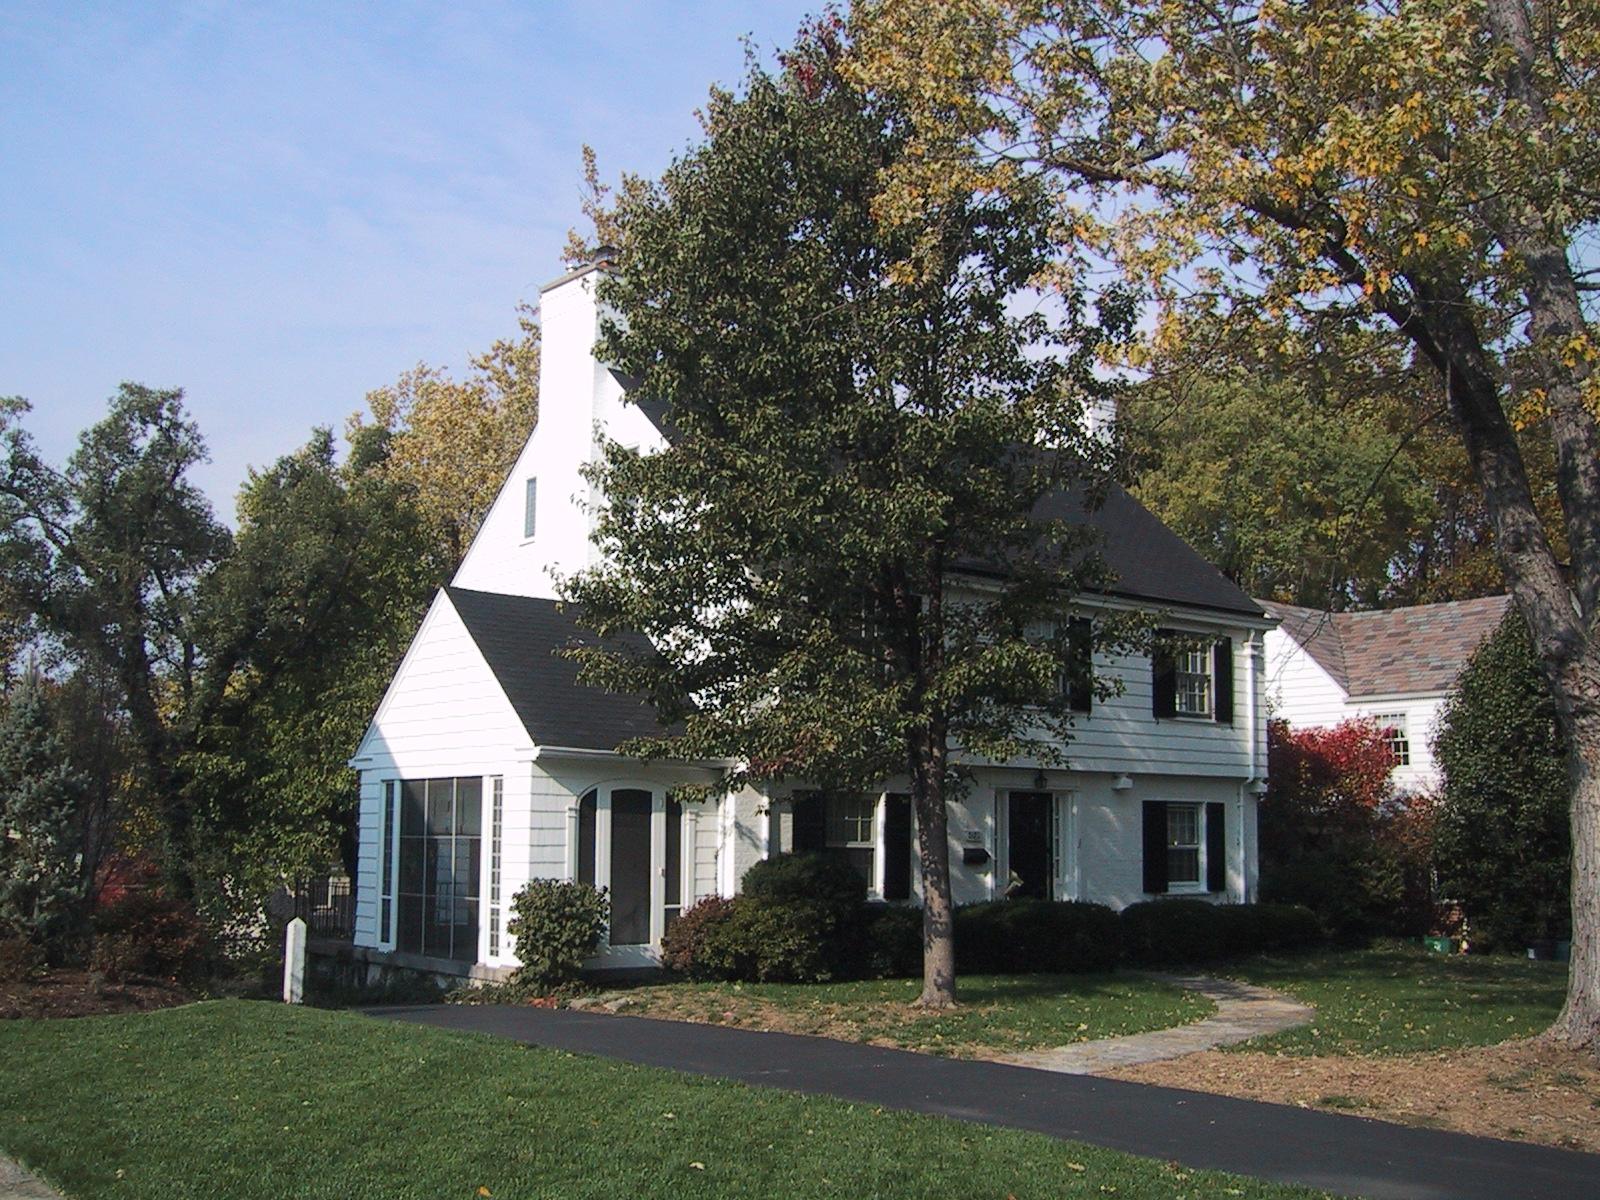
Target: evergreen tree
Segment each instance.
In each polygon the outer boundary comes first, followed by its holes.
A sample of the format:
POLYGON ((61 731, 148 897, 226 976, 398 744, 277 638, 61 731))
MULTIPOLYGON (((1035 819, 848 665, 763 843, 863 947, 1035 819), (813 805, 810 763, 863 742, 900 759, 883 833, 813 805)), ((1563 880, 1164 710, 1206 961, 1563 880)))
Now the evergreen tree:
POLYGON ((1476 946, 1520 950, 1534 940, 1570 936, 1569 744, 1563 735, 1524 620, 1513 610, 1497 631, 1473 656, 1444 712, 1434 750, 1445 781, 1436 844, 1441 896, 1462 903, 1476 946))
POLYGON ((86 894, 79 849, 80 815, 88 797, 85 782, 69 763, 65 742, 54 725, 42 683, 31 675, 18 686, 0 724, 0 933, 24 936, 58 957, 81 917, 86 894))

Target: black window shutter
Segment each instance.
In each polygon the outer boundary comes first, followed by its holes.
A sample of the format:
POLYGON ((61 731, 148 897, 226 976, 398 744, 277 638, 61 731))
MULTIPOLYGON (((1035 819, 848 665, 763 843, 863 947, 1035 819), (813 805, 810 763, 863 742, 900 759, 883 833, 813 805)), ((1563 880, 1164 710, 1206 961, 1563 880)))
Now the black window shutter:
POLYGON ((1156 718, 1176 716, 1176 662, 1169 643, 1170 632, 1158 629, 1152 649, 1152 708, 1156 718))
POLYGON ((793 830, 791 850, 794 854, 825 850, 825 807, 823 797, 818 793, 803 793, 795 796, 793 803, 793 830))
POLYGON ((1162 894, 1168 892, 1168 857, 1167 802, 1147 801, 1143 803, 1143 891, 1150 894, 1162 894))
POLYGON ((1069 637, 1072 655, 1068 684, 1069 705, 1072 711, 1088 714, 1092 709, 1093 684, 1092 623, 1088 618, 1072 618, 1070 625, 1069 637))
POLYGON ((908 900, 911 895, 911 841, 912 825, 910 796, 891 793, 885 797, 883 895, 885 901, 908 900))
POLYGON ((1206 872, 1206 887, 1208 892, 1226 892, 1227 871, 1225 827, 1225 804, 1213 802, 1205 804, 1206 872))
POLYGON ((1222 638, 1215 644, 1213 654, 1214 713, 1216 722, 1232 724, 1234 712, 1233 663, 1233 642, 1231 638, 1222 638))

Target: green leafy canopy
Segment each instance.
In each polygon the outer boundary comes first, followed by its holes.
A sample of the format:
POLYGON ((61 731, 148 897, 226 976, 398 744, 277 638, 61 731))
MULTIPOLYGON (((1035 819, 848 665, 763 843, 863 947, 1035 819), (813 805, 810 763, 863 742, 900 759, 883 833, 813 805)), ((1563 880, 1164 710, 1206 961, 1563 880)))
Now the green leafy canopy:
POLYGON ((1030 286, 1049 259, 1045 194, 1033 188, 977 189, 945 202, 915 231, 887 226, 875 213, 886 172, 906 150, 895 106, 846 85, 836 74, 837 28, 823 21, 773 73, 753 63, 740 93, 714 93, 705 117, 706 138, 651 187, 632 188, 620 201, 621 267, 599 285, 611 313, 598 353, 638 381, 637 394, 665 403, 672 444, 655 454, 611 443, 590 477, 607 498, 593 518, 605 565, 566 581, 567 592, 600 632, 639 631, 656 647, 648 655, 595 646, 580 653, 590 681, 647 695, 676 731, 629 747, 644 756, 741 761, 732 781, 786 777, 858 789, 906 768, 908 743, 925 736, 981 757, 1058 753, 1071 721, 1057 681, 1077 660, 1064 619, 1071 596, 1106 577, 1088 532, 1037 517, 1040 498, 1067 489, 1087 509, 1104 493, 1110 451, 1083 433, 1082 410, 1115 390, 1094 368, 1096 348, 1125 333, 1129 313, 1113 297, 1092 314, 1079 293, 1045 301, 1030 286), (916 241, 929 270, 900 271, 916 241))

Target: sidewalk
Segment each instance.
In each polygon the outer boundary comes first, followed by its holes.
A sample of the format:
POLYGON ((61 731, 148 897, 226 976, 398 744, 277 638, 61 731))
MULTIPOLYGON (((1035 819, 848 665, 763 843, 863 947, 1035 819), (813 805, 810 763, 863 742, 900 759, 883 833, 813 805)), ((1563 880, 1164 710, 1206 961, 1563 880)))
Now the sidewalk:
POLYGON ((1216 1003, 1215 1013, 1199 1022, 1146 1033, 1101 1039, 1057 1048, 1006 1055, 1004 1061, 1043 1070, 1077 1074, 1097 1074, 1111 1068, 1175 1058, 1308 1024, 1315 1016, 1314 1009, 1274 990, 1235 981, 1202 976, 1182 976, 1150 973, 1147 977, 1202 994, 1216 1003))
POLYGON ((999 1063, 954 1060, 825 1039, 605 1014, 508 1006, 432 1005, 371 1010, 376 1017, 506 1037, 522 1042, 886 1107, 1022 1129, 1170 1161, 1382 1200, 1563 1200, 1600 1194, 1600 1156, 1399 1125, 1335 1114, 999 1063))
POLYGON ((62 1200, 59 1194, 4 1155, 0 1155, 0 1200, 62 1200))

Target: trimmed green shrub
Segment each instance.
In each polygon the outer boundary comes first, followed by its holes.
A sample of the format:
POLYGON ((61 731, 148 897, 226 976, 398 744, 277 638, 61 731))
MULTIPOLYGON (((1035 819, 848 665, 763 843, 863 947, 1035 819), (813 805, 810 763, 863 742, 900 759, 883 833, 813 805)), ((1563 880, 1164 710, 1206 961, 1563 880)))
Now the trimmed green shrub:
POLYGON ((905 906, 873 905, 867 913, 864 931, 865 952, 862 972, 873 978, 895 978, 921 975, 923 967, 923 915, 920 908, 905 906))
POLYGON ((1120 917, 1125 961, 1142 966, 1164 966, 1207 962, 1265 951, 1295 949, 1315 945, 1324 938, 1320 922, 1312 911, 1300 905, 1226 905, 1195 899, 1167 899, 1137 903, 1122 910, 1120 917))
POLYGON ((1535 940, 1568 938, 1570 931, 1569 881, 1571 857, 1567 744, 1558 727, 1553 703, 1542 680, 1530 636, 1520 614, 1513 610, 1470 660, 1442 714, 1434 751, 1444 779, 1434 847, 1441 897, 1459 903, 1466 918, 1472 948, 1521 951, 1535 940))
POLYGON ((588 883, 534 879, 517 892, 512 901, 512 916, 506 927, 515 940, 516 954, 521 963, 511 982, 520 987, 538 991, 570 984, 578 978, 584 961, 595 954, 609 922, 610 908, 607 892, 588 883))
POLYGON ((786 903, 817 904, 840 913, 841 919, 857 916, 866 903, 867 891, 865 880, 849 863, 836 856, 814 853, 782 854, 755 863, 746 873, 742 882, 741 893, 756 900, 781 904, 786 903))
POLYGON ((1093 903, 1017 899, 992 901, 963 906, 955 911, 958 971, 1015 973, 1076 972, 1107 970, 1116 966, 1120 953, 1120 927, 1115 913, 1106 906, 1093 903))
POLYGON ((823 982, 840 976, 829 952, 829 939, 837 924, 837 914, 825 905, 805 902, 777 903, 751 896, 740 896, 728 902, 726 910, 703 923, 698 955, 690 972, 701 978, 765 982, 823 982))
POLYGON ((1167 899, 1132 904, 1120 913, 1126 961, 1145 966, 1210 961, 1226 956, 1228 951, 1216 906, 1207 901, 1188 899, 1167 899))
POLYGON ((668 927, 662 941, 661 957, 663 966, 668 970, 697 979, 717 978, 710 970, 710 965, 704 956, 708 931, 729 917, 734 901, 720 896, 708 896, 686 910, 668 927))

